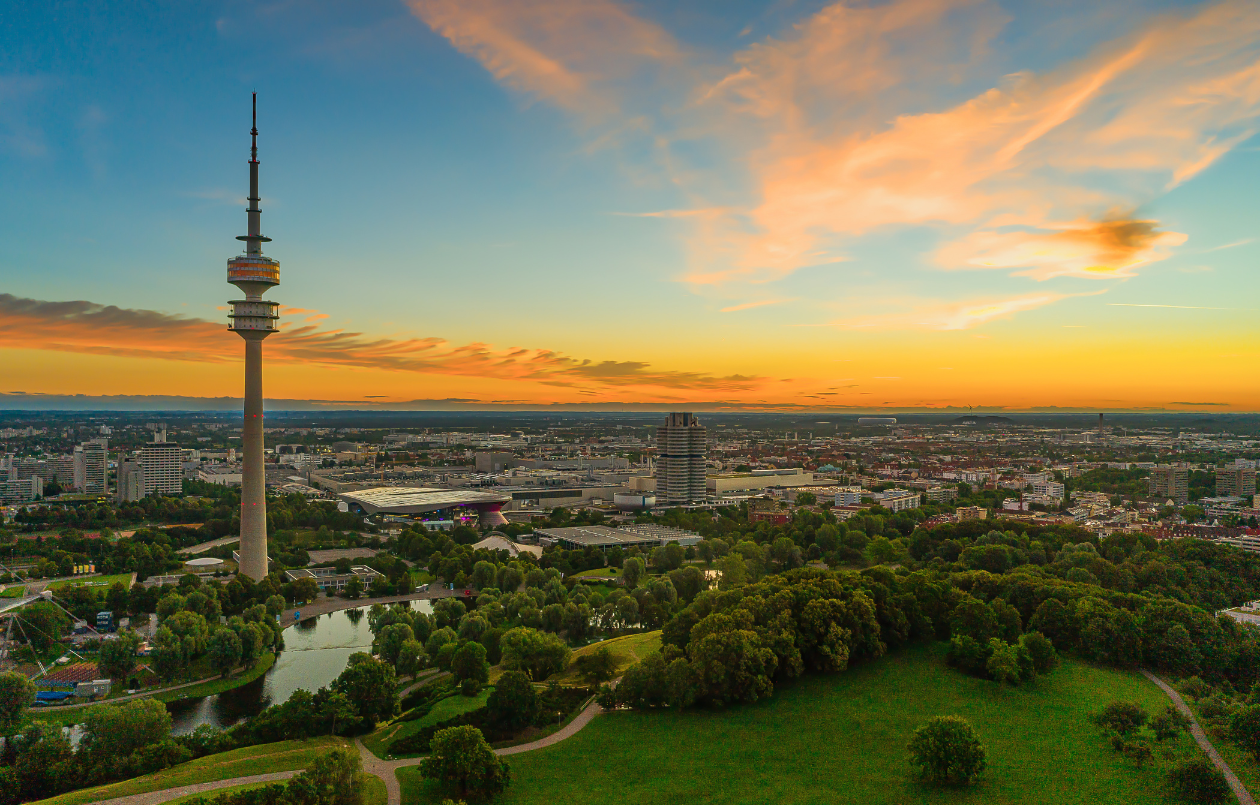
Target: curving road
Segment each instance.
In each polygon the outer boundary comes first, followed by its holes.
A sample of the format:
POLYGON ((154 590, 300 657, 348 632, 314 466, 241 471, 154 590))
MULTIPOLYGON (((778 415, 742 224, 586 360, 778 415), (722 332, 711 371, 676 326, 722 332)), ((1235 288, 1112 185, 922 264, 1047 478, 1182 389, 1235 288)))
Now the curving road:
POLYGON ((1190 720, 1192 736, 1215 766, 1220 770, 1238 801, 1239 805, 1255 805, 1255 801, 1239 779, 1208 739, 1191 710, 1179 693, 1160 678, 1145 669, 1141 669, 1141 673, 1157 685, 1170 698, 1177 709, 1190 720))

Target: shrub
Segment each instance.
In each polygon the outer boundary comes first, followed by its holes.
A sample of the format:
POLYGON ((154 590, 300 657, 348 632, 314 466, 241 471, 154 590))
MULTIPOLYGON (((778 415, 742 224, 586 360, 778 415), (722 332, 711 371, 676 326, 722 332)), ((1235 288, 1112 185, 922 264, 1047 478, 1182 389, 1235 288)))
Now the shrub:
POLYGON ((1096 724, 1121 736, 1128 737, 1139 731, 1148 719, 1148 715, 1139 704, 1131 702, 1113 701, 1106 706, 1092 718, 1096 724))
POLYGON ((1021 646, 1027 650, 1032 659, 1034 667, 1037 673, 1044 673, 1052 669, 1057 663, 1058 659, 1053 645, 1050 640, 1040 632, 1034 631, 1021 636, 1019 642, 1021 646))
POLYGON ((909 744, 910 762, 919 772, 923 778, 934 782, 969 783, 976 779, 986 767, 986 752, 977 734, 967 721, 957 716, 941 716, 932 719, 916 730, 909 744))
POLYGON ((1182 682, 1177 688, 1179 692, 1195 700, 1203 699, 1215 692, 1214 687, 1204 681, 1197 676, 1192 676, 1182 682))
POLYGON ((1226 801, 1231 795, 1229 787, 1222 774, 1206 757, 1199 756, 1179 764, 1168 773, 1167 781, 1169 786, 1177 796, 1196 805, 1213 805, 1226 801))
POLYGON ((1230 725, 1231 738, 1236 742, 1260 760, 1260 705, 1249 705, 1238 710, 1232 717, 1230 725))
POLYGON ((1189 729, 1190 719, 1177 709, 1170 703, 1165 710, 1150 720, 1149 725, 1154 732, 1157 742, 1175 738, 1181 733, 1189 729))

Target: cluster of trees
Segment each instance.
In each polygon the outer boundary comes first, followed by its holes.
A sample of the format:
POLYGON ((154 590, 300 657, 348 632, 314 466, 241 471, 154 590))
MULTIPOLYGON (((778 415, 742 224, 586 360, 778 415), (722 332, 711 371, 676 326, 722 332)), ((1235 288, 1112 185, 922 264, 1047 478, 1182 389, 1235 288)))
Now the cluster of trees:
POLYGON ((962 545, 955 530, 947 539, 926 532, 923 540, 933 553, 956 541, 957 562, 930 561, 917 570, 879 566, 859 572, 797 568, 749 584, 726 578, 718 590, 703 590, 664 625, 664 649, 628 670, 619 689, 603 693, 609 703, 641 707, 753 701, 772 692, 775 680, 790 679, 807 669, 840 672, 852 661, 873 658, 910 639, 953 639, 952 660, 966 671, 1015 684, 1051 667, 1057 650, 1114 666, 1148 665, 1180 675, 1197 674, 1250 689, 1260 675, 1260 636, 1232 620, 1171 596, 1212 603, 1229 590, 1240 600, 1255 598, 1256 559, 1232 548, 1193 541, 1158 547, 1130 534, 1094 543, 1039 541, 1020 548, 1028 536, 994 531, 962 545), (1022 551, 1023 563, 999 572, 969 568, 969 562, 984 563, 990 551, 1022 551), (1095 568, 1107 576, 1104 565, 1133 580, 1121 590, 1072 574, 1072 569, 1095 568))
MULTIPOLYGON (((212 668, 226 677, 238 665, 251 666, 267 651, 282 645, 281 628, 277 619, 284 607, 280 596, 271 596, 266 604, 256 604, 229 618, 225 624, 219 623, 222 612, 218 597, 196 590, 185 596, 174 591, 162 598, 158 605, 159 626, 153 642, 152 665, 161 678, 170 680, 188 672, 192 664, 204 656, 212 668)), ((116 643, 125 640, 125 636, 120 636, 116 643)))
POLYGON ((185 801, 187 805, 363 805, 365 784, 359 754, 343 749, 336 749, 316 759, 311 766, 284 784, 271 784, 258 788, 222 794, 214 797, 196 797, 185 801))
MULTIPOLYGON (((9 803, 42 799, 59 793, 150 773, 190 759, 192 753, 170 736, 171 718, 163 703, 153 700, 138 700, 119 705, 99 705, 86 710, 81 736, 76 750, 60 726, 38 721, 24 726, 22 734, 9 739, 0 770, 0 802, 9 803)), ((0 676, 0 687, 7 693, 28 681, 16 674, 0 676)), ((6 735, 15 729, 21 716, 19 709, 15 718, 6 725, 6 735)), ((31 686, 25 698, 26 705, 34 700, 34 690, 31 686)))
POLYGON ((374 606, 369 612, 369 624, 374 636, 374 651, 401 676, 413 676, 420 670, 431 665, 450 672, 467 695, 474 695, 487 680, 490 666, 501 663, 508 670, 523 671, 539 681, 567 667, 571 653, 566 643, 557 635, 519 624, 532 618, 521 616, 526 607, 536 607, 537 598, 528 592, 499 596, 494 588, 487 588, 478 599, 479 606, 469 612, 459 599, 448 598, 435 601, 432 616, 401 606, 390 607, 374 606))

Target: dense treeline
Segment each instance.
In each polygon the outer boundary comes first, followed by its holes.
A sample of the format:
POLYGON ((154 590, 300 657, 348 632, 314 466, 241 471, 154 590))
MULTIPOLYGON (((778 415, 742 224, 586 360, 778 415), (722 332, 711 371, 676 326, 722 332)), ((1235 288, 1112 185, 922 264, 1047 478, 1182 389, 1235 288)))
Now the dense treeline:
POLYGON ((1212 614, 1217 608, 1255 598, 1260 587, 1260 559, 1226 546, 1190 540, 1159 544, 1142 535, 1118 535, 1099 541, 1079 530, 1028 529, 984 532, 970 523, 924 530, 888 541, 910 567, 877 566, 858 571, 794 567, 801 544, 812 529, 813 545, 837 539, 856 543, 880 525, 863 521, 815 526, 799 518, 778 537, 769 528, 741 534, 773 541, 768 545, 741 538, 718 565, 748 572, 748 577, 724 578, 718 590, 703 590, 664 624, 664 649, 628 670, 619 688, 603 693, 610 705, 653 706, 752 701, 772 693, 775 684, 808 671, 839 672, 852 662, 873 659, 912 639, 952 640, 951 660, 968 672, 1016 683, 1053 664, 1054 650, 1117 667, 1146 666, 1249 688, 1260 674, 1260 630, 1212 614))

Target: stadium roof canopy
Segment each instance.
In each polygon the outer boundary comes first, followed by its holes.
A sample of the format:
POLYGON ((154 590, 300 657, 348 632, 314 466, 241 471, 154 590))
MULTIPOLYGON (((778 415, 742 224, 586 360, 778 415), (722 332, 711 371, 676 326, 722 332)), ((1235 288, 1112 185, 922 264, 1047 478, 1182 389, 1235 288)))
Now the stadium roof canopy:
POLYGON ((448 509, 461 506, 471 506, 495 510, 511 501, 510 495, 472 490, 404 487, 379 487, 342 493, 337 496, 349 504, 358 506, 367 514, 385 513, 400 514, 420 514, 448 509))

